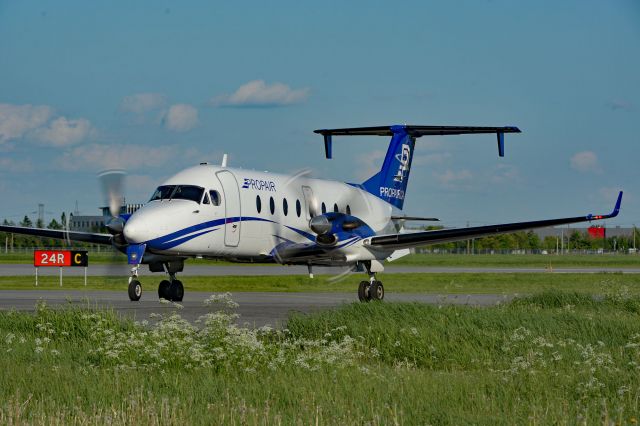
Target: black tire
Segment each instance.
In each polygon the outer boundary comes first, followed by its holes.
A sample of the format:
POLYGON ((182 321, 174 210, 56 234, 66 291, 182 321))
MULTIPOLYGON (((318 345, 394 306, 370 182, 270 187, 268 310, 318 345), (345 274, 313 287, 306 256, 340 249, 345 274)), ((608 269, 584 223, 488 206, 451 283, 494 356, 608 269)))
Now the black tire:
POLYGON ((159 285, 158 288, 158 297, 164 299, 169 300, 170 296, 169 295, 169 289, 171 284, 170 281, 166 280, 162 280, 159 285))
POLYGON ((131 301, 139 301, 141 297, 142 292, 142 288, 141 284, 138 280, 134 279, 129 283, 128 290, 128 294, 131 301))
POLYGON ((382 282, 378 281, 374 281, 371 285, 369 292, 369 293, 371 300, 382 301, 384 298, 384 288, 382 282))
POLYGON ((183 299, 184 294, 184 290, 182 282, 179 280, 175 280, 171 282, 169 289, 169 300, 176 302, 181 302, 183 299))
POLYGON ((367 302, 371 299, 369 297, 370 287, 370 283, 367 281, 361 281, 358 288, 358 297, 361 302, 367 302))

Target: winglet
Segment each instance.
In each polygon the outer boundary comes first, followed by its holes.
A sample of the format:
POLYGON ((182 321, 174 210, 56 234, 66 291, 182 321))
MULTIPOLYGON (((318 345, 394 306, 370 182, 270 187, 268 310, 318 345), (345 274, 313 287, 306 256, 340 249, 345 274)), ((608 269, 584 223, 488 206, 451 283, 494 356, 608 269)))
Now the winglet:
POLYGON ((587 220, 597 220, 611 218, 616 217, 619 213, 620 210, 623 193, 623 191, 620 191, 614 208, 612 212, 610 214, 606 215, 594 215, 590 214, 587 216, 587 220))
POLYGON ((329 133, 323 133, 325 149, 325 155, 327 159, 331 159, 332 157, 332 135, 329 133))
POLYGON ((504 157, 504 133, 502 132, 498 132, 497 135, 498 153, 500 157, 504 157))

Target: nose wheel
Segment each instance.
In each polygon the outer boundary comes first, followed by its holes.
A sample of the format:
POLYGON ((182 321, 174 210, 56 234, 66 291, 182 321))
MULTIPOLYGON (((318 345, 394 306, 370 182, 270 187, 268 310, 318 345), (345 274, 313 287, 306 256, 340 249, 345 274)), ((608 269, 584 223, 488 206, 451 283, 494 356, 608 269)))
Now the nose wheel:
POLYGON ((138 271, 140 264, 134 266, 131 270, 131 275, 129 279, 128 291, 128 295, 131 301, 139 301, 141 297, 142 291, 142 287, 140 281, 136 278, 138 278, 138 271))
POLYGON ((128 290, 128 294, 131 301, 139 301, 141 297, 142 291, 142 287, 140 282, 136 279, 132 279, 129 283, 128 290))

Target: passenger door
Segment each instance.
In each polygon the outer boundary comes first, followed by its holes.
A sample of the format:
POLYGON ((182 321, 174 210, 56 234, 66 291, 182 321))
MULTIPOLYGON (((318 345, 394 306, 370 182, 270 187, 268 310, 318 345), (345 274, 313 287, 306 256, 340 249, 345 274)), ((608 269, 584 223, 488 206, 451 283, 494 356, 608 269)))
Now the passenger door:
POLYGON ((221 183, 223 190, 225 214, 225 238, 224 236, 225 245, 231 247, 237 247, 240 241, 241 225, 241 205, 239 188, 235 176, 229 171, 218 171, 216 174, 221 183))

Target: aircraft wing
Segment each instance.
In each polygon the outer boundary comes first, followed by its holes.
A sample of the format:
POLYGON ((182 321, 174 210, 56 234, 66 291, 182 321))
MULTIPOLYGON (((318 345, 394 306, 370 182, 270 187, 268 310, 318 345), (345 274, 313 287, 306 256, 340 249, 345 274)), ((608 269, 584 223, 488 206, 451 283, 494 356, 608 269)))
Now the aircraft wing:
POLYGON ((98 244, 111 245, 112 235, 108 234, 80 232, 59 230, 11 226, 0 225, 0 232, 28 235, 55 239, 68 240, 98 244))
POLYGON ((623 192, 621 191, 618 196, 616 204, 613 211, 609 214, 605 215, 596 215, 590 214, 583 216, 535 221, 501 224, 463 228, 445 229, 412 233, 380 235, 371 237, 368 245, 374 247, 395 249, 466 240, 467 239, 514 232, 523 230, 583 222, 587 222, 615 217, 619 213, 623 192))

